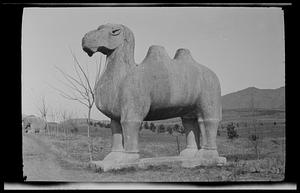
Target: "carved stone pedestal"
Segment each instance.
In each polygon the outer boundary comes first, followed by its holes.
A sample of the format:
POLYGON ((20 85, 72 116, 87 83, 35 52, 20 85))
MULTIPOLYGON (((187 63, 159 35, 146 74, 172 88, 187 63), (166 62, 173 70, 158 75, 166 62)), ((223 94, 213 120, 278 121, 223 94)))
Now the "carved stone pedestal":
POLYGON ((121 163, 105 161, 94 161, 90 163, 90 165, 97 169, 101 168, 100 169, 105 172, 111 170, 116 170, 126 168, 132 168, 130 167, 145 169, 150 166, 169 165, 179 164, 181 167, 188 168, 192 168, 198 166, 217 166, 215 165, 221 166, 226 164, 226 158, 224 157, 216 157, 208 158, 198 157, 188 158, 180 156, 169 156, 167 157, 143 158, 131 163, 121 163))
POLYGON ((217 166, 215 165, 221 166, 226 164, 226 158, 224 157, 220 157, 217 151, 217 150, 200 149, 195 155, 192 159, 187 160, 182 162, 182 167, 189 168, 195 167, 198 166, 217 166))
POLYGON ((108 171, 112 170, 116 170, 126 168, 134 167, 138 167, 138 162, 128 163, 118 163, 114 162, 100 161, 94 161, 90 163, 90 167, 91 166, 96 169, 100 169, 105 172, 108 171))
POLYGON ((222 166, 226 164, 226 158, 224 157, 215 157, 217 158, 209 159, 204 159, 206 158, 198 159, 194 159, 196 158, 189 160, 183 161, 181 166, 185 168, 192 168, 198 166, 222 166))

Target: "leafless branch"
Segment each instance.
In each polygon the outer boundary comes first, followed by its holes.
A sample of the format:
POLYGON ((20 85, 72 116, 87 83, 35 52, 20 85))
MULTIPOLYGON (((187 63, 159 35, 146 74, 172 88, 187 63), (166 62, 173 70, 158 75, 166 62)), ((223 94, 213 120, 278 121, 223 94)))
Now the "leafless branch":
POLYGON ((89 92, 92 94, 92 95, 94 99, 94 95, 92 87, 91 89, 90 81, 87 76, 85 72, 81 66, 73 52, 70 50, 73 57, 75 61, 75 62, 84 76, 85 78, 85 82, 87 83, 89 92))
POLYGON ((48 84, 50 87, 59 92, 60 95, 65 98, 69 100, 73 100, 77 101, 85 106, 89 107, 89 105, 82 101, 87 100, 87 98, 81 98, 77 96, 74 94, 73 95, 75 96, 72 96, 69 94, 57 88, 52 86, 53 85, 48 84))
POLYGON ((78 102, 84 105, 84 106, 88 107, 91 105, 87 104, 81 100, 77 98, 71 97, 71 96, 60 93, 61 96, 69 100, 73 100, 78 102))
MULTIPOLYGON (((73 92, 66 93, 66 92, 60 89, 54 87, 50 85, 52 88, 59 92, 60 95, 66 99, 76 101, 85 106, 88 108, 88 123, 90 120, 91 110, 95 101, 95 90, 94 90, 96 85, 99 80, 101 68, 101 64, 102 58, 101 56, 100 62, 97 66, 96 76, 93 83, 94 83, 94 87, 92 88, 90 79, 89 74, 88 66, 86 64, 86 69, 80 64, 75 55, 69 47, 70 51, 74 61, 73 66, 76 75, 72 76, 66 73, 62 70, 56 66, 55 67, 62 75, 66 81, 65 85, 73 91, 73 92)), ((89 123, 88 125, 88 138, 90 138, 90 128, 89 123)), ((62 116, 65 121, 66 118, 65 113, 63 112, 62 116)), ((91 152, 91 145, 89 142, 89 152, 91 152)), ((92 157, 90 153, 90 160, 92 160, 92 157)))
POLYGON ((41 115, 44 120, 47 120, 48 107, 46 106, 45 97, 46 96, 42 96, 42 104, 39 108, 38 106, 38 109, 41 115))
POLYGON ((65 73, 60 69, 57 67, 56 67, 62 74, 64 77, 69 83, 70 84, 66 84, 66 83, 61 81, 62 83, 73 90, 74 90, 82 96, 82 99, 87 100, 88 100, 89 97, 88 96, 87 91, 86 93, 87 87, 83 86, 85 85, 80 85, 79 82, 77 82, 81 87, 82 90, 79 90, 81 89, 77 87, 72 81, 74 79, 75 82, 76 80, 74 78, 69 75, 65 73), (70 76, 70 77, 72 80, 68 79, 67 75, 70 76))
POLYGON ((71 84, 75 87, 77 88, 75 85, 75 83, 82 87, 83 89, 87 89, 87 87, 81 82, 80 82, 73 77, 68 74, 64 72, 59 68, 56 66, 55 67, 56 69, 60 71, 64 78, 71 84), (72 82, 73 81, 75 82, 72 82))

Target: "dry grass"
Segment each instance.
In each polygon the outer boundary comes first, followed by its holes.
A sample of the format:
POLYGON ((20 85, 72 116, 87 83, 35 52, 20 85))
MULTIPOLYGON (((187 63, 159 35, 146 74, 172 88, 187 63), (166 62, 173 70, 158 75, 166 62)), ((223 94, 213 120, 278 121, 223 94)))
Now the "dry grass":
MULTIPOLYGON (((285 138, 280 137, 264 138, 260 147, 261 153, 260 159, 257 160, 255 153, 247 138, 239 138, 232 140, 222 137, 218 137, 218 146, 220 155, 226 157, 228 161, 228 165, 221 167, 198 167, 191 169, 183 168, 178 165, 167 166, 169 165, 151 166, 145 169, 129 168, 107 172, 97 171, 99 176, 98 181, 119 181, 158 182, 187 181, 191 182, 198 181, 280 181, 284 179, 284 164, 285 151, 284 146, 285 142, 285 138)), ((142 132, 140 135, 140 142, 141 158, 149 157, 170 156, 178 155, 176 141, 175 137, 167 134, 159 134, 148 132, 142 132)), ((73 159, 83 163, 87 163, 89 159, 87 137, 79 135, 64 141, 62 138, 51 138, 52 142, 60 151, 64 151, 73 159)), ((93 160, 101 160, 110 152, 111 140, 110 136, 103 136, 101 137, 97 134, 93 141, 93 160)), ((185 145, 185 137, 180 135, 180 148, 183 149, 185 145)), ((68 163, 64 165, 68 168, 68 163)), ((70 164, 70 168, 74 167, 70 164)))
MULTIPOLYGON (((221 130, 221 135, 217 137, 218 150, 220 155, 226 157, 228 164, 221 167, 217 166, 209 167, 200 166, 195 168, 182 168, 179 164, 151 166, 144 169, 138 168, 126 168, 119 170, 114 170, 107 172, 93 170, 85 166, 89 159, 88 148, 88 142, 86 128, 79 128, 78 134, 68 138, 62 137, 45 137, 45 140, 49 140, 55 147, 58 151, 62 152, 73 160, 85 164, 81 165, 76 165, 67 161, 63 155, 60 161, 64 168, 78 171, 78 175, 88 175, 85 177, 77 177, 83 181, 120 182, 196 182, 219 181, 283 181, 285 172, 285 132, 284 113, 275 111, 265 112, 257 114, 257 118, 266 118, 270 119, 258 128, 258 132, 263 135, 262 139, 258 145, 259 151, 259 159, 258 159, 252 143, 248 140, 249 133, 254 134, 249 129, 249 111, 241 111, 231 111, 224 115, 225 120, 222 123, 226 125, 228 121, 239 122, 240 127, 236 127, 239 137, 232 140, 227 139, 226 128, 221 130), (274 120, 278 120, 276 125, 274 125, 274 120)), ((165 133, 157 134, 150 131, 143 130, 140 134, 139 146, 141 158, 157 157, 164 156, 174 156, 178 155, 176 137, 165 133)), ((93 147, 92 151, 93 155, 93 160, 102 160, 110 152, 111 142, 111 133, 110 129, 92 127, 91 132, 93 147)), ((180 146, 180 150, 184 149, 186 141, 184 135, 179 135, 180 146)), ((157 124, 174 124, 178 123, 178 119, 175 119, 162 122, 157 122, 157 124)))

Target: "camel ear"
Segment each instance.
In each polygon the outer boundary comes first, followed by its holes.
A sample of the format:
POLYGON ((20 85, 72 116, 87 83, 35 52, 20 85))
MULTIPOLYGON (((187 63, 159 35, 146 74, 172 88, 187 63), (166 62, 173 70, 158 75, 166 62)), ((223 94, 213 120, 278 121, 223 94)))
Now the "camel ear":
POLYGON ((111 32, 111 35, 115 36, 120 34, 121 30, 121 28, 117 27, 119 28, 113 28, 111 32))

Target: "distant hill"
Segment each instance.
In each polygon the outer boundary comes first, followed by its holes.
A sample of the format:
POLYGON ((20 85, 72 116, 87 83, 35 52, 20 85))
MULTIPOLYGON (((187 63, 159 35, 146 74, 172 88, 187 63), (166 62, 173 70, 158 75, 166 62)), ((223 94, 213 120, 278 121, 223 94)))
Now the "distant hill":
POLYGON ((267 109, 285 109, 285 87, 281 87, 277 89, 259 89, 254 87, 250 87, 245 89, 232 93, 222 96, 222 103, 223 109, 238 109, 251 108, 251 101, 252 95, 253 93, 253 98, 254 108, 267 109))

